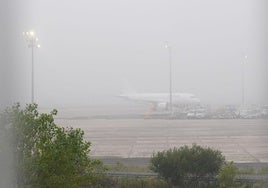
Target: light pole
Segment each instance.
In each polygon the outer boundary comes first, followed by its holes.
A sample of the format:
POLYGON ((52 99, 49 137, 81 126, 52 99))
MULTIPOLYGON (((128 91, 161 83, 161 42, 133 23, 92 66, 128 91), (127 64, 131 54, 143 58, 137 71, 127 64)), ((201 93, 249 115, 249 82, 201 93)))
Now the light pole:
POLYGON ((241 76, 242 74, 241 83, 242 81, 241 85, 242 91, 241 89, 242 103, 243 107, 245 103, 245 64, 248 57, 249 56, 245 55, 243 60, 242 63, 242 69, 241 76))
POLYGON ((27 32, 23 32, 23 35, 27 43, 29 48, 31 48, 32 56, 32 88, 31 103, 34 103, 34 48, 40 48, 40 44, 38 43, 39 39, 35 36, 35 32, 33 31, 29 31, 27 32))
POLYGON ((168 51, 168 55, 169 67, 169 74, 170 78, 169 76, 170 87, 169 90, 170 88, 169 97, 169 102, 170 106, 169 108, 171 116, 173 113, 172 105, 173 107, 172 100, 172 64, 171 51, 171 47, 168 43, 167 41, 165 47, 168 51))

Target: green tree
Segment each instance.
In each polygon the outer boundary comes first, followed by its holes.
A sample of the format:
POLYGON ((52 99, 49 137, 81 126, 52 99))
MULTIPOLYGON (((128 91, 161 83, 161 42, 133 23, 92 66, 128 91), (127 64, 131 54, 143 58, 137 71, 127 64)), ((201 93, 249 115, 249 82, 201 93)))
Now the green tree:
POLYGON ((5 110, 1 115, 1 125, 6 125, 0 128, 4 130, 6 135, 12 139, 12 146, 15 159, 15 165, 17 172, 17 181, 18 187, 40 187, 53 188, 64 187, 69 188, 77 187, 96 186, 102 176, 102 172, 104 169, 101 162, 97 160, 93 160, 89 157, 90 147, 90 142, 85 141, 83 138, 84 133, 81 129, 65 128, 57 126, 54 122, 54 117, 58 112, 54 110, 47 114, 45 113, 39 113, 36 104, 27 105, 25 109, 21 109, 19 104, 12 107, 5 110))
POLYGON ((209 180, 217 174, 225 162, 225 158, 222 155, 220 151, 209 148, 204 148, 195 144, 191 147, 185 146, 178 148, 168 149, 170 150, 155 153, 151 159, 151 169, 156 172, 169 183, 170 186, 174 185, 181 187, 209 187, 209 180))
POLYGON ((219 181, 220 188, 233 188, 237 187, 236 182, 237 178, 237 174, 238 170, 236 166, 233 165, 233 163, 229 163, 220 169, 219 176, 217 177, 218 183, 219 181))

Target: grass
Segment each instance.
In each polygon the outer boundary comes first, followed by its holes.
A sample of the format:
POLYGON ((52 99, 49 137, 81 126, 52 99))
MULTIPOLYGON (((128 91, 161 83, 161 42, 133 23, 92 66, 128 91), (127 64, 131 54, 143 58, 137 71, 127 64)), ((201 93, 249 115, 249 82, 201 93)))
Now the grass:
POLYGON ((104 166, 110 171, 121 172, 144 172, 142 173, 147 172, 152 172, 149 167, 145 166, 137 166, 125 165, 122 163, 118 162, 114 165, 108 165, 104 166))

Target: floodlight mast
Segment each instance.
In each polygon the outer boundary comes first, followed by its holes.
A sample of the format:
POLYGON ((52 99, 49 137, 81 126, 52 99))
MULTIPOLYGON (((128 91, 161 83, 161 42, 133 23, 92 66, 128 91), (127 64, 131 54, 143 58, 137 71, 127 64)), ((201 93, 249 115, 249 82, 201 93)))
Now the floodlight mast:
POLYGON ((171 49, 172 51, 171 47, 167 41, 166 42, 165 47, 168 51, 168 55, 169 67, 169 82, 170 86, 169 90, 170 88, 169 97, 169 107, 170 113, 171 115, 173 114, 173 110, 172 106, 173 108, 172 95, 172 66, 171 49))
POLYGON ((40 44, 38 43, 39 39, 35 36, 35 32, 33 31, 27 31, 29 32, 24 32, 22 33, 27 43, 29 48, 31 48, 32 57, 31 61, 32 65, 32 71, 31 75, 32 77, 32 81, 31 85, 32 83, 31 94, 31 103, 34 103, 34 48, 40 48, 40 44))
POLYGON ((245 103, 245 64, 247 60, 248 56, 246 55, 245 55, 243 60, 242 63, 242 80, 241 78, 242 84, 241 83, 242 87, 242 92, 241 90, 242 98, 242 104, 244 107, 245 103))

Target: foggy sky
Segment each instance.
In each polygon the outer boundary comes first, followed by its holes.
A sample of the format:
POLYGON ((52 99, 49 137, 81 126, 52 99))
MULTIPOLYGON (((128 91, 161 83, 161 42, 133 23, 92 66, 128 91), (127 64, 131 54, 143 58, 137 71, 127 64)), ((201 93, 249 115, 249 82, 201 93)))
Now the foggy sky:
POLYGON ((187 0, 81 0, 74 1, 67 0, 16 0, 5 2, 6 14, 2 13, 1 17, 7 18, 5 29, 6 37, 2 35, 1 39, 5 41, 1 57, 9 64, 4 66, 7 81, 5 85, 12 84, 12 88, 5 86, 5 90, 11 91, 9 97, 11 102, 29 103, 31 96, 31 52, 23 38, 22 32, 34 29, 40 40, 41 48, 35 50, 35 90, 36 102, 43 106, 56 106, 117 104, 120 100, 113 97, 123 90, 123 79, 127 79, 133 88, 140 92, 169 92, 169 76, 168 53, 164 46, 167 40, 172 48, 173 80, 173 91, 193 93, 204 103, 213 104, 239 104, 241 100, 241 65, 246 54, 248 58, 245 63, 245 95, 247 103, 268 103, 267 74, 268 69, 267 12, 267 2, 263 0, 205 0, 201 1, 187 0))

